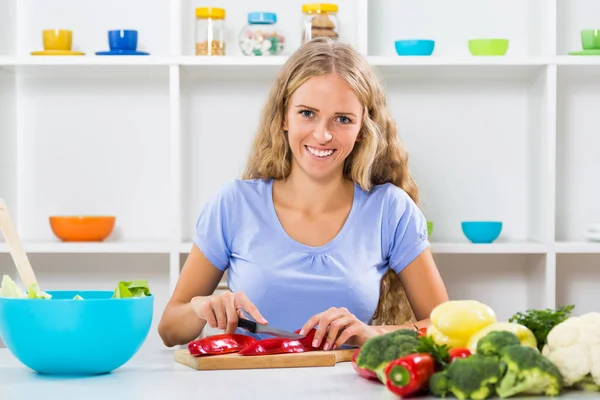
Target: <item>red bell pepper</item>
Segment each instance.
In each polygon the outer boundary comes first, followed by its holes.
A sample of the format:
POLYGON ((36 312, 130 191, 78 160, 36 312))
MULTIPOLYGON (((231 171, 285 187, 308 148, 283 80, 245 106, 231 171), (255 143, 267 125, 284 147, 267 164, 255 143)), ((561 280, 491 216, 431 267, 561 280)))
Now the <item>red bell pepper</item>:
MULTIPOLYGON (((317 347, 313 347, 312 344, 316 330, 312 329, 305 337, 298 339, 279 338, 279 337, 270 338, 259 340, 242 349, 238 354, 247 356, 258 355, 293 353, 321 350, 324 345, 324 341, 317 347)), ((298 333, 299 329, 295 332, 298 333)))
POLYGON ((248 335, 236 334, 220 334, 198 339, 188 343, 188 350, 192 356, 212 355, 232 353, 237 352, 257 341, 256 339, 248 335))
POLYGON ((386 387, 393 393, 400 396, 406 396, 417 395, 427 390, 430 378, 435 372, 435 360, 429 353, 416 353, 392 361, 385 367, 386 387))
POLYGON ((356 361, 360 351, 359 347, 354 353, 351 361, 353 369, 358 373, 358 375, 366 379, 371 380, 375 380, 379 381, 379 379, 376 373, 372 371, 365 368, 362 368, 357 365, 356 361))
POLYGON ((422 337, 428 334, 427 333, 428 328, 426 327, 422 327, 417 329, 418 337, 422 337))
POLYGON ((289 353, 306 352, 307 350, 302 343, 298 340, 284 338, 280 338, 271 338, 259 340, 242 349, 238 354, 244 356, 263 355, 274 354, 289 353))
POLYGON ((463 348, 453 348, 449 350, 450 360, 453 361, 458 358, 466 358, 472 355, 471 351, 469 349, 463 348))

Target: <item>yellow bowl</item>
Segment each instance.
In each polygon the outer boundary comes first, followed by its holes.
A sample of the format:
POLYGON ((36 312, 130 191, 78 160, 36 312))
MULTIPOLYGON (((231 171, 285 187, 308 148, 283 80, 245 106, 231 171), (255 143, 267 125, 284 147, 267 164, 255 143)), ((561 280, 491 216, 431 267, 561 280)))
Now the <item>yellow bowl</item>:
POLYGON ((61 241, 71 242, 102 241, 108 237, 112 232, 114 228, 116 220, 116 216, 50 216, 49 220, 52 231, 61 241))

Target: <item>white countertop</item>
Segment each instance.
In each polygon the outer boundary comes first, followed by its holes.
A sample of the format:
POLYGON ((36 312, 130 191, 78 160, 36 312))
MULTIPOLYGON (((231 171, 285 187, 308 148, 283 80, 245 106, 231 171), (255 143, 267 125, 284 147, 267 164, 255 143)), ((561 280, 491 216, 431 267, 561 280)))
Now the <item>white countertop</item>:
MULTIPOLYGON (((162 399, 186 400, 219 399, 303 399, 372 399, 385 400, 398 399, 381 384, 360 378, 348 363, 339 364, 334 367, 217 371, 197 371, 179 364, 173 361, 173 350, 167 349, 150 353, 140 353, 122 367, 106 375, 76 378, 65 378, 39 375, 26 368, 5 349, 0 349, 0 398, 4 400, 28 398, 47 400, 55 398, 85 400, 104 399, 162 399)), ((600 393, 578 393, 561 396, 561 398, 599 398, 600 393)))

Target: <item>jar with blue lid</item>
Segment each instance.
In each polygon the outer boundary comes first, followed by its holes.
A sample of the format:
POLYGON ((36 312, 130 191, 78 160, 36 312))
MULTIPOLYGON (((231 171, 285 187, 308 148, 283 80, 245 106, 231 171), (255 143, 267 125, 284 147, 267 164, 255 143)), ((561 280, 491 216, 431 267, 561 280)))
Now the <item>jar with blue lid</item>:
POLYGON ((248 14, 247 23, 240 32, 239 39, 240 48, 243 54, 249 56, 269 56, 281 54, 284 48, 285 38, 283 34, 279 29, 277 22, 277 14, 270 12, 252 12, 248 14))

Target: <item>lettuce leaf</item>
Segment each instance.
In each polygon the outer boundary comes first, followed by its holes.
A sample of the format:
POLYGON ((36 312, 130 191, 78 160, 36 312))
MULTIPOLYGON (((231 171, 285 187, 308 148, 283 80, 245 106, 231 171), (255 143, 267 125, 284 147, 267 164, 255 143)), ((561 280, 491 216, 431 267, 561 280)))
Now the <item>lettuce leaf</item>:
POLYGON ((51 295, 45 292, 40 289, 38 284, 37 283, 30 286, 28 293, 28 298, 37 299, 51 299, 51 295))
POLYGON ((50 299, 51 295, 41 290, 40 289, 37 283, 30 287, 27 293, 24 292, 20 289, 15 281, 7 275, 3 275, 2 282, 0 288, 0 297, 15 298, 43 299, 50 299))
POLYGON ((134 280, 132 281, 120 281, 117 286, 113 294, 112 298, 121 298, 144 297, 151 295, 149 288, 147 280, 134 280))
POLYGON ((0 288, 0 297, 15 298, 26 298, 27 296, 18 286, 14 280, 7 275, 3 275, 3 276, 0 288))

